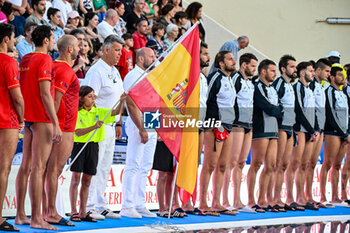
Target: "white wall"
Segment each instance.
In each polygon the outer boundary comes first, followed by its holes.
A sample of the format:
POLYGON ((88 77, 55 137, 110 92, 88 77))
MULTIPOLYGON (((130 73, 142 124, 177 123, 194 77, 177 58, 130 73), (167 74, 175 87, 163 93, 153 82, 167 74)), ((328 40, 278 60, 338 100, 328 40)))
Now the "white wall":
POLYGON ((208 35, 207 39, 210 49, 212 60, 223 42, 233 39, 240 35, 248 35, 253 48, 243 50, 239 53, 255 51, 260 57, 265 55, 276 62, 277 62, 282 55, 288 53, 294 55, 298 61, 309 60, 311 59, 316 60, 327 55, 332 50, 338 50, 341 54, 341 64, 350 63, 350 25, 333 25, 325 23, 316 23, 316 20, 322 20, 328 17, 346 17, 350 18, 350 0, 296 0, 292 1, 282 0, 270 0, 266 1, 260 0, 197 0, 203 4, 203 11, 209 18, 204 16, 204 20, 206 31, 208 35), (225 31, 221 26, 227 29, 229 32, 225 31), (215 20, 219 25, 215 24, 215 20))

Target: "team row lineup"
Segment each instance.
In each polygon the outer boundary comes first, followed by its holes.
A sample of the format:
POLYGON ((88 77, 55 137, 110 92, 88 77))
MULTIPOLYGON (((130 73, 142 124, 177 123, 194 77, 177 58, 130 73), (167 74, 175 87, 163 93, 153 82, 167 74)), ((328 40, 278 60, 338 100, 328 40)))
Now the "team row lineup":
MULTIPOLYGON (((139 109, 127 93, 137 80, 156 60, 154 50, 145 47, 136 52, 136 66, 122 79, 114 65, 118 62, 124 42, 118 36, 112 35, 106 38, 102 47, 103 55, 88 71, 84 80, 80 83, 71 66, 77 56, 79 43, 78 39, 70 35, 65 35, 58 40, 59 58, 53 62, 49 54, 55 43, 54 36, 49 26, 39 26, 31 33, 36 49, 22 58, 19 67, 15 60, 5 54, 13 49, 14 43, 13 26, 0 23, 0 69, 2 93, 0 143, 8 145, 0 150, 1 164, 0 205, 4 201, 9 173, 17 142, 18 130, 24 129, 23 158, 16 180, 17 213, 15 224, 29 224, 34 228, 57 230, 53 225, 75 225, 59 215, 56 209, 57 181, 69 156, 74 159, 96 129, 93 137, 71 168, 72 178, 70 187, 71 221, 85 221, 94 222, 98 219, 128 217, 137 218, 157 216, 145 207, 145 187, 150 169, 159 170, 157 193, 159 207, 158 216, 182 217, 187 214, 206 215, 236 215, 238 211, 249 212, 281 211, 326 208, 335 205, 347 205, 346 188, 348 179, 349 159, 344 163, 342 179, 342 197, 338 198, 339 169, 350 139, 348 132, 348 102, 349 94, 342 68, 323 58, 314 63, 304 62, 296 63, 296 59, 289 55, 282 56, 278 65, 281 77, 276 78, 277 68, 273 61, 266 59, 260 62, 253 54, 247 53, 240 56, 239 71, 235 70, 236 60, 232 52, 225 50, 216 53, 213 71, 207 76, 202 72, 200 78, 200 109, 205 109, 200 116, 201 120, 215 119, 221 122, 223 128, 199 128, 199 157, 204 146, 204 157, 199 186, 199 206, 195 209, 190 200, 180 207, 176 197, 170 214, 170 188, 173 178, 173 157, 164 144, 158 140, 155 132, 145 130, 139 109), (123 199, 120 215, 108 209, 104 193, 113 158, 115 139, 122 136, 121 119, 125 104, 127 108, 126 132, 128 136, 127 154, 122 187, 123 199), (311 191, 314 169, 324 140, 324 161, 321 171, 321 201, 314 201, 311 191), (251 164, 248 174, 248 203, 244 205, 239 197, 243 166, 251 149, 251 164), (326 177, 332 167, 332 201, 328 204, 325 194, 326 177), (24 204, 28 181, 31 204, 31 220, 25 215, 24 204), (213 175, 213 200, 210 208, 207 202, 207 191, 211 175, 213 175), (254 193, 257 172, 263 162, 264 166, 259 179, 259 196, 256 203, 254 193), (228 188, 231 177, 234 185, 234 201, 232 207, 228 200, 228 188), (287 186, 287 201, 283 203, 280 196, 284 176, 287 186), (293 195, 294 181, 298 190, 295 201, 293 195), (80 208, 76 210, 79 184, 80 208), (104 116, 113 108, 110 114, 104 121, 104 116), (252 78, 257 68, 258 76, 252 78), (223 202, 219 201, 222 192, 223 202)), ((204 71, 209 65, 208 45, 200 43, 200 68, 204 71)), ((12 225, 1 219, 1 230, 19 231, 12 225)))

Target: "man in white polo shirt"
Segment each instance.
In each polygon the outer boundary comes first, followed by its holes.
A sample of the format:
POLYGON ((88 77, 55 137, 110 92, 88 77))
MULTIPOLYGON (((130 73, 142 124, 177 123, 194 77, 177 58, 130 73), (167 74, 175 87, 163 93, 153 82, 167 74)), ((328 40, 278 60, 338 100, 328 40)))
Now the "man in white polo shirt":
POLYGON ((106 14, 105 19, 105 20, 100 23, 97 27, 98 35, 98 39, 99 39, 102 44, 104 40, 104 39, 110 35, 112 34, 117 35, 117 33, 114 27, 119 19, 118 13, 113 9, 109 9, 106 14))
MULTIPOLYGON (((92 87, 97 97, 95 103, 97 107, 111 109, 115 103, 119 100, 124 91, 122 80, 118 71, 114 65, 118 63, 124 42, 118 37, 114 35, 111 35, 105 39, 102 49, 103 53, 102 58, 97 61, 88 71, 85 78, 80 85, 86 85, 92 87)), ((95 219, 103 220, 105 217, 110 218, 120 218, 120 215, 114 213, 107 208, 107 201, 104 195, 106 185, 108 180, 113 159, 115 144, 115 137, 120 138, 122 134, 122 128, 120 123, 121 119, 116 116, 117 126, 115 132, 113 124, 105 124, 105 140, 99 143, 99 155, 97 169, 97 175, 92 177, 87 206, 88 214, 95 219)))
MULTIPOLYGON (((129 116, 126 122, 126 132, 128 136, 127 152, 122 186, 122 208, 120 212, 120 215, 131 218, 140 218, 144 217, 155 218, 156 214, 150 212, 145 206, 145 191, 148 174, 152 167, 157 138, 157 135, 155 131, 146 131, 143 126, 140 110, 129 96, 127 96, 126 100, 129 116)), ((124 88, 127 92, 132 89, 135 83, 139 81, 140 76, 144 74, 146 70, 155 60, 155 55, 152 49, 144 47, 139 50, 136 55, 136 63, 135 68, 126 75, 124 79, 124 88)))

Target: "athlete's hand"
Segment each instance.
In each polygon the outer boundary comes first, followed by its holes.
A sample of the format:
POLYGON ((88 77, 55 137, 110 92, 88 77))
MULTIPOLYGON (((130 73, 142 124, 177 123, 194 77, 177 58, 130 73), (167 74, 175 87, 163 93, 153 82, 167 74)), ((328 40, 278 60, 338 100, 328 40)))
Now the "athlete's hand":
POLYGON ((146 142, 147 144, 148 138, 148 134, 146 130, 145 129, 141 129, 140 131, 139 129, 139 134, 141 139, 141 143, 145 144, 146 142))
POLYGON ((59 125, 53 125, 53 143, 58 144, 61 142, 62 138, 62 132, 59 125))
POLYGON ((120 139, 122 136, 123 132, 122 131, 122 127, 121 126, 117 126, 116 129, 116 139, 120 139))
POLYGON ((103 124, 105 122, 101 121, 97 121, 95 125, 95 129, 100 128, 103 124))
POLYGON ((23 128, 24 130, 25 123, 23 122, 19 122, 19 132, 22 132, 23 128))

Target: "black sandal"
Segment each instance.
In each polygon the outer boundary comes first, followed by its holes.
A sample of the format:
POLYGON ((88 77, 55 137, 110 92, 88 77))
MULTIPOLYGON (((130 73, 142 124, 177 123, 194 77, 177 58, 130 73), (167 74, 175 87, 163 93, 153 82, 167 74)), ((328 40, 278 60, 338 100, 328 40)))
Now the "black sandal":
POLYGON ((88 216, 87 214, 85 218, 81 218, 81 221, 90 222, 97 222, 97 220, 93 218, 89 215, 88 216))
POLYGON ((81 222, 81 219, 78 213, 73 213, 70 218, 71 221, 77 222, 81 222))
POLYGON ((0 226, 0 231, 4 231, 15 232, 19 232, 19 229, 17 229, 11 224, 5 221, 3 221, 3 222, 0 226))

